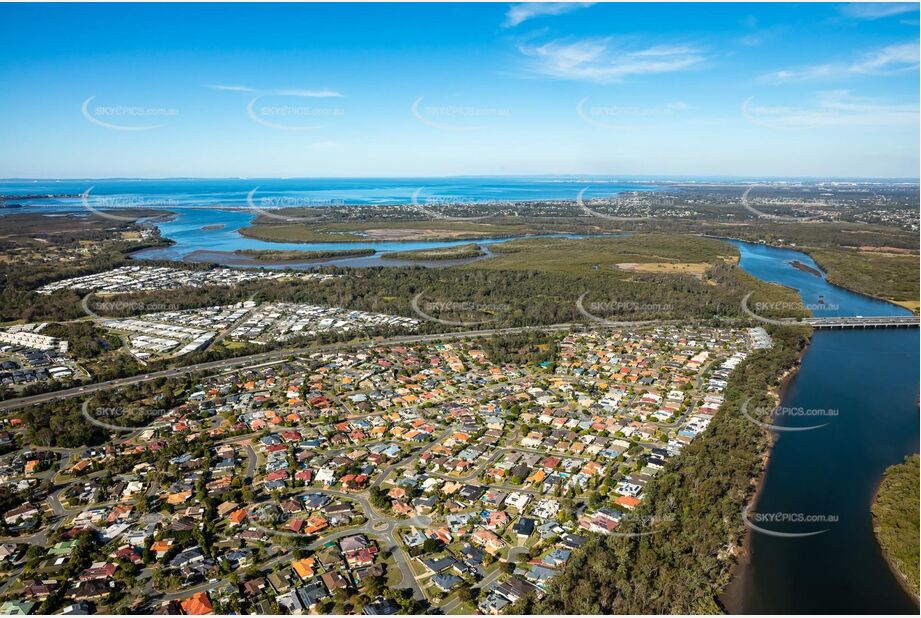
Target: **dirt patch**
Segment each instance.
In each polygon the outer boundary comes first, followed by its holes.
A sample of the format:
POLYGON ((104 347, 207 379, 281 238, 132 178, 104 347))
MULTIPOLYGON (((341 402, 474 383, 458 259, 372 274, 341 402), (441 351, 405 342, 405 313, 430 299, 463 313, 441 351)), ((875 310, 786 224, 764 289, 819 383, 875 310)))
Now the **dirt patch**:
POLYGON ((705 272, 710 266, 708 262, 690 263, 674 263, 670 262, 664 263, 657 263, 619 263, 615 265, 618 269, 630 272, 634 272, 658 274, 687 274, 702 279, 705 272))
POLYGON ((860 253, 868 253, 888 257, 896 257, 915 254, 914 250, 902 248, 886 246, 881 246, 877 247, 873 246, 861 246, 857 248, 860 253))
POLYGON ((921 302, 914 300, 889 300, 893 303, 903 307, 915 313, 919 313, 919 307, 921 307, 921 302))

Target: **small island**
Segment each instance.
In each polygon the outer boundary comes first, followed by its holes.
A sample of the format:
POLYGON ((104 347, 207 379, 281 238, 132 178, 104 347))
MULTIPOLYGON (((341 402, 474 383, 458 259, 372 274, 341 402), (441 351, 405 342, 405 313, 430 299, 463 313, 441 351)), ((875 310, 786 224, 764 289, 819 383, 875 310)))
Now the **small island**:
POLYGON ((919 475, 919 455, 915 454, 906 458, 904 463, 891 466, 886 470, 872 509, 874 520, 874 531, 887 560, 905 587, 917 600, 919 596, 919 475))
POLYGON ((435 260, 445 260, 466 259, 480 257, 487 255, 480 246, 474 243, 461 245, 436 248, 394 252, 386 253, 381 256, 382 259, 394 259, 428 261, 435 260))
POLYGON ((791 260, 789 263, 795 268, 799 270, 818 277, 822 277, 822 273, 818 270, 798 260, 791 260))
POLYGON ((374 255, 377 251, 369 248, 364 249, 324 250, 307 251, 293 250, 257 250, 245 249, 233 251, 235 254, 249 257, 259 261, 270 262, 300 262, 314 260, 367 256, 374 255))

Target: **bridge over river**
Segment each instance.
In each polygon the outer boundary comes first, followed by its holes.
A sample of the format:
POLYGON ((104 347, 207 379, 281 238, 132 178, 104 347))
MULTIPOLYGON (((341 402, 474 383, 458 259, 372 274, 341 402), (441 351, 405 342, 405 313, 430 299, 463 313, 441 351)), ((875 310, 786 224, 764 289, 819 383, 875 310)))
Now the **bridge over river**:
POLYGON ((792 324, 798 323, 810 325, 817 329, 877 328, 910 328, 919 326, 919 316, 857 316, 853 317, 811 317, 800 320, 794 319, 783 320, 792 324))

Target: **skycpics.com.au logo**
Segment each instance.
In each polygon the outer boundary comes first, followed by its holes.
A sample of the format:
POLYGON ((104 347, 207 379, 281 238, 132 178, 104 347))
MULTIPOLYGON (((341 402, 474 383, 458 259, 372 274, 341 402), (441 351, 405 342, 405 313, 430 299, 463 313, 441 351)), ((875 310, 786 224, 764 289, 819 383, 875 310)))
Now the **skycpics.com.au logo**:
POLYGON ((119 195, 91 195, 92 190, 96 187, 91 187, 81 194, 81 205, 84 210, 99 217, 123 223, 130 223, 138 220, 138 215, 132 216, 117 215, 110 211, 148 210, 153 211, 159 208, 173 208, 179 206, 178 200, 167 198, 146 198, 137 196, 119 195))
POLYGON ((111 319, 107 316, 124 315, 133 316, 182 310, 181 306, 177 304, 158 302, 151 302, 120 300, 107 298, 92 302, 92 307, 90 299, 94 296, 94 292, 88 292, 81 300, 81 308, 86 315, 96 321, 111 319))
POLYGON ((347 111, 340 105, 312 103, 317 100, 330 101, 344 100, 344 95, 334 90, 326 88, 310 89, 260 89, 238 84, 209 84, 207 88, 228 93, 241 93, 249 97, 245 107, 248 118, 258 125, 274 130, 300 132, 322 129, 329 123, 345 116, 347 111))
MULTIPOLYGON (((741 203, 744 209, 758 217, 775 221, 784 222, 804 222, 813 221, 821 217, 817 215, 799 217, 795 216, 778 215, 766 213, 755 207, 756 201, 749 196, 754 189, 765 188, 775 188, 770 185, 756 184, 748 187, 741 197, 741 203)), ((778 206, 802 206, 802 204, 782 202, 775 202, 772 204, 778 206)), ((763 208, 772 205, 771 203, 761 200, 756 203, 763 208)))
POLYGON ((422 104, 425 97, 419 97, 411 104, 410 109, 412 116, 421 123, 430 127, 448 131, 472 131, 486 128, 484 123, 487 119, 506 118, 511 117, 511 110, 507 108, 460 105, 439 105, 434 106, 422 104))
POLYGON ((756 407, 750 407, 751 397, 740 406, 740 411, 745 418, 752 423, 768 430, 781 433, 790 432, 802 432, 814 430, 827 426, 828 422, 806 425, 791 425, 781 424, 790 419, 800 419, 804 418, 818 420, 833 419, 839 417, 839 410, 834 408, 815 408, 782 406, 766 407, 762 406, 756 407), (761 419, 770 419, 770 423, 761 419))
POLYGON ((759 512, 753 511, 747 506, 742 513, 742 518, 745 525, 756 532, 778 538, 801 538, 815 536, 827 532, 830 528, 826 527, 816 530, 797 532, 779 529, 784 528, 813 527, 837 523, 839 519, 838 515, 824 514, 811 514, 800 512, 777 511, 773 512, 759 512))
POLYGON ((179 117, 179 110, 171 107, 151 107, 132 105, 92 105, 96 96, 92 96, 83 101, 81 108, 81 112, 85 119, 93 124, 107 129, 121 131, 144 131, 156 129, 166 126, 167 122, 159 122, 151 123, 152 118, 158 120, 179 117))
POLYGON ((748 292, 742 299, 740 305, 743 313, 752 318, 764 323, 780 326, 788 326, 795 325, 800 322, 802 316, 794 318, 770 318, 760 315, 759 311, 786 312, 794 312, 799 313, 819 310, 824 311, 839 311, 839 305, 825 302, 807 303, 797 301, 759 302, 750 307, 750 300, 754 292, 748 292))
POLYGON ((611 105, 588 105, 590 97, 584 97, 576 103, 576 113, 581 120, 594 127, 607 130, 636 130, 649 128, 688 110, 689 106, 681 101, 676 101, 663 105, 648 108, 626 107, 611 105))
POLYGON ((326 218, 326 214, 322 209, 344 205, 343 200, 326 200, 307 197, 293 196, 268 196, 257 199, 256 194, 260 187, 257 186, 248 192, 246 198, 247 210, 261 216, 288 223, 307 223, 320 221, 326 218), (281 213, 286 209, 316 209, 316 214, 297 216, 281 213))
POLYGON ((576 195, 576 205, 587 215, 597 218, 617 222, 643 221, 652 218, 649 216, 626 216, 604 213, 597 210, 598 207, 602 206, 616 210, 631 209, 626 200, 619 198, 605 198, 602 200, 592 201, 591 204, 596 208, 590 208, 584 198, 587 191, 589 191, 590 187, 585 187, 576 195))
POLYGON ((448 221, 476 221, 488 218, 493 215, 485 215, 465 217, 450 216, 433 209, 433 207, 466 208, 471 208, 481 204, 488 204, 488 202, 477 200, 465 200, 462 198, 450 196, 422 196, 425 187, 419 187, 413 193, 411 197, 411 203, 414 208, 432 219, 448 221))
POLYGON ((249 100, 246 107, 247 114, 251 120, 261 125, 275 130, 288 131, 309 131, 323 128, 329 120, 342 118, 346 115, 346 111, 343 107, 326 105, 305 105, 283 100, 287 98, 301 99, 316 97, 340 97, 341 95, 328 91, 307 93, 287 92, 283 91, 272 96, 274 100, 281 96, 282 100, 269 103, 264 98, 271 95, 258 95, 249 100))
POLYGON ((127 433, 151 429, 157 429, 170 426, 168 422, 158 423, 153 422, 169 412, 161 408, 107 406, 92 405, 90 400, 86 400, 82 406, 82 415, 89 422, 107 430, 127 433))
POLYGON ((646 303, 631 301, 614 300, 585 302, 585 298, 590 293, 586 291, 581 294, 576 302, 577 311, 584 317, 599 324, 609 326, 615 326, 641 319, 653 319, 661 314, 668 314, 674 309, 673 305, 664 303, 646 303))
POLYGON ((434 300, 428 301, 423 299, 424 292, 420 292, 411 299, 410 306, 414 313, 428 321, 450 326, 469 327, 489 324, 497 321, 512 309, 508 304, 473 301, 434 300))

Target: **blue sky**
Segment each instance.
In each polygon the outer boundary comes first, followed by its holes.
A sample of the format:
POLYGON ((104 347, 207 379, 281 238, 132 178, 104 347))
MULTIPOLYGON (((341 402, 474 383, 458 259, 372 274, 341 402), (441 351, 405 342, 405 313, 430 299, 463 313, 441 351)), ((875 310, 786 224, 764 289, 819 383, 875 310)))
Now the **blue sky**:
POLYGON ((919 164, 918 4, 494 4, 0 5, 4 34, 0 39, 0 177, 282 177, 536 174, 917 177, 919 164))

